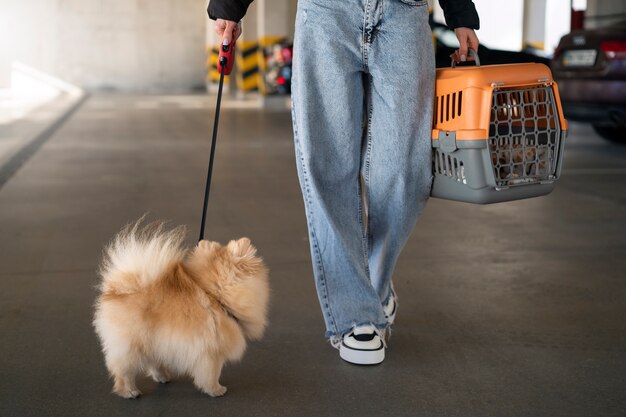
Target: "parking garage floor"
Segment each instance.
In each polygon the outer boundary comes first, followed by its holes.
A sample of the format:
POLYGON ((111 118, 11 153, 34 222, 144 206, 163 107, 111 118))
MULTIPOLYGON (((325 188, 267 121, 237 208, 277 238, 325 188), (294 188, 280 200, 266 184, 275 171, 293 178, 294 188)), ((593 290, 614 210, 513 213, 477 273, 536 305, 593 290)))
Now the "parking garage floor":
POLYGON ((97 339, 91 326, 97 267, 103 246, 123 225, 149 211, 149 217, 189 225, 189 245, 197 235, 210 140, 213 96, 135 96, 93 95, 5 181, 0 191, 0 415, 8 416, 387 416, 624 416, 626 404, 626 148, 604 142, 586 125, 572 124, 562 179, 551 196, 484 207, 432 199, 399 260, 394 280, 401 304, 385 362, 377 367, 358 367, 343 362, 323 337, 323 325, 313 284, 303 204, 296 175, 289 111, 223 108, 206 237, 223 242, 239 236, 250 236, 271 269, 272 296, 271 323, 264 340, 250 344, 242 363, 226 366, 221 381, 229 390, 225 398, 211 398, 198 392, 187 378, 160 386, 145 378, 138 385, 145 395, 137 400, 123 400, 113 395, 97 339))

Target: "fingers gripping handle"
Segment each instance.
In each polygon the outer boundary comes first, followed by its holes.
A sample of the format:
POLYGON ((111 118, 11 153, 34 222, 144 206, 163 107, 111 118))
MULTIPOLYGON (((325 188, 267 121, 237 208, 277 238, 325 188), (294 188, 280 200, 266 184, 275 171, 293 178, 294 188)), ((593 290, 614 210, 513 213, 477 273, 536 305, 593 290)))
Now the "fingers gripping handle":
POLYGON ((218 73, 224 73, 224 75, 229 75, 231 72, 234 64, 235 52, 235 43, 234 41, 227 45, 221 45, 220 50, 218 62, 218 73))
MULTIPOLYGON (((473 50, 475 49, 468 48, 468 51, 470 55, 471 55, 475 62, 476 66, 480 66, 480 60, 476 51, 473 50)), ((451 61, 451 67, 454 68, 456 67, 456 62, 453 58, 451 61)))

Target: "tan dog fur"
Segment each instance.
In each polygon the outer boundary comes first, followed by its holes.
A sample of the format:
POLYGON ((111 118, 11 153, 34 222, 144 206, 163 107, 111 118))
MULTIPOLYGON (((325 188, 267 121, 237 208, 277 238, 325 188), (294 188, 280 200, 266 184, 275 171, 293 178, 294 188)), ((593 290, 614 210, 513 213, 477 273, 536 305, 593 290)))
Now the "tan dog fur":
POLYGON ((241 360, 246 347, 246 338, 253 340, 261 338, 267 324, 267 308, 269 296, 268 270, 248 238, 230 241, 226 246, 204 240, 189 252, 181 247, 186 233, 182 227, 166 232, 160 224, 153 224, 141 229, 139 222, 121 231, 106 249, 100 272, 102 280, 93 323, 101 342, 107 367, 114 380, 114 393, 126 398, 133 398, 141 394, 135 383, 136 376, 143 372, 159 382, 167 382, 171 375, 190 375, 200 390, 212 396, 222 396, 227 390, 218 382, 224 362, 241 360))

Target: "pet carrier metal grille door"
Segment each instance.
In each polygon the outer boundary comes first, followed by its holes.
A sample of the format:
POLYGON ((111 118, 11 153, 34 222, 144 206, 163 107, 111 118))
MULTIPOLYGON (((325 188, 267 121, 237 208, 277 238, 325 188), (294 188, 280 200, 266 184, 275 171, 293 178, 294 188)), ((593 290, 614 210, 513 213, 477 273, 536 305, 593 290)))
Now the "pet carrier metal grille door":
POLYGON ((512 64, 437 70, 436 96, 434 104, 433 125, 433 170, 434 180, 432 194, 435 197, 482 204, 514 200, 539 196, 551 192, 560 174, 564 140, 567 130, 567 123, 563 117, 557 86, 552 79, 549 69, 541 64, 512 64))

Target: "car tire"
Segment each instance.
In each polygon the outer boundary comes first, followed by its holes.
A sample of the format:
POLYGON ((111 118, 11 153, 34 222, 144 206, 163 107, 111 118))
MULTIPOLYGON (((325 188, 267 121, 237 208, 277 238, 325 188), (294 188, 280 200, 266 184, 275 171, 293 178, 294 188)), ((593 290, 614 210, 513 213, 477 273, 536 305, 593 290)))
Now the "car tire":
POLYGON ((609 125, 597 124, 593 124, 594 129, 601 137, 614 143, 626 144, 626 125, 621 126, 609 125))

